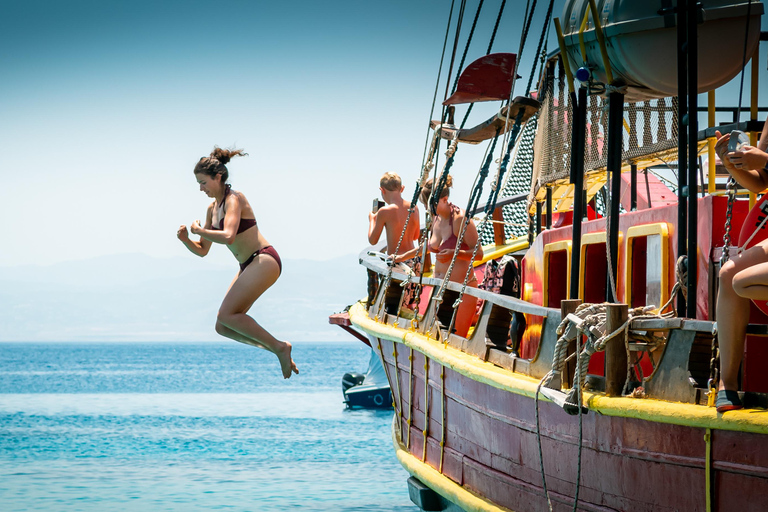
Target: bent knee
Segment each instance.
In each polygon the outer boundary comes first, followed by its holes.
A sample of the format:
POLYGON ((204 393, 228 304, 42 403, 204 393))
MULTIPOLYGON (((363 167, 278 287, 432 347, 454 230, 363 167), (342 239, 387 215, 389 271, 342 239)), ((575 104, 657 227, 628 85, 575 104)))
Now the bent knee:
POLYGON ((243 315, 244 313, 233 312, 231 311, 219 310, 217 316, 217 320, 216 324, 218 329, 220 325, 226 328, 232 328, 233 324, 238 317, 243 315))
POLYGON ((738 266, 733 260, 728 260, 721 268, 719 272, 719 278, 721 282, 733 282, 736 275, 741 269, 738 266))
POLYGON ((746 291, 748 287, 747 279, 740 278, 737 274, 732 280, 731 285, 735 293, 741 296, 745 296, 746 291))
POLYGON ((222 322, 218 320, 218 317, 215 326, 215 330, 217 334, 224 336, 226 336, 226 334, 229 330, 222 322))

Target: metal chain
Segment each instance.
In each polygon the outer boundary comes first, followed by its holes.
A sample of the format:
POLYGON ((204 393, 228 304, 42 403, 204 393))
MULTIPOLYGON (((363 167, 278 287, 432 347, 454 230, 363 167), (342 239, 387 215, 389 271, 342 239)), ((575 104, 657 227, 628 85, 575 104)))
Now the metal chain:
POLYGON ((710 377, 707 385, 710 395, 708 402, 712 403, 709 405, 714 405, 714 396, 716 393, 717 387, 719 380, 719 345, 716 333, 713 333, 711 348, 710 371, 710 377))
POLYGON ((734 178, 730 177, 726 185, 728 192, 728 201, 726 213, 725 230, 723 238, 723 248, 720 259, 720 269, 729 259, 729 249, 731 241, 730 236, 732 213, 733 207, 735 200, 737 184, 734 178))
MULTIPOLYGON (((723 247, 719 263, 721 269, 729 259, 729 248, 731 244, 730 232, 731 228, 732 212, 736 194, 737 184, 734 178, 730 176, 726 186, 728 193, 728 200, 726 212, 725 230, 723 238, 723 247)), ((708 405, 714 406, 714 400, 719 379, 719 346, 717 333, 715 332, 712 337, 710 367, 710 374, 707 386, 709 391, 708 405)))

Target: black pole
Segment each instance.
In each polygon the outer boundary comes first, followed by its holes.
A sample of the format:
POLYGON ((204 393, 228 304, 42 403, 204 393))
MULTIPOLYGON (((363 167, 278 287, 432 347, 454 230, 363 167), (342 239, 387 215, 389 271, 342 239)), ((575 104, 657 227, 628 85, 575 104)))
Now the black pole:
MULTIPOLYGON (((678 256, 687 253, 687 198, 688 194, 687 179, 687 131, 688 115, 687 92, 688 88, 687 61, 687 0, 677 0, 677 53, 678 75, 678 124, 677 128, 678 136, 678 212, 677 230, 678 234, 677 252, 678 256)), ((677 310, 680 314, 688 308, 685 300, 680 293, 677 299, 677 310)))
POLYGON ((630 194, 630 211, 637 211, 637 165, 633 163, 631 165, 631 171, 630 194))
POLYGON ((696 318, 696 304, 697 262, 698 180, 697 172, 698 166, 697 144, 698 120, 698 90, 697 75, 698 71, 697 52, 697 30, 698 18, 697 14, 698 4, 697 0, 688 0, 687 31, 687 58, 688 112, 688 195, 688 219, 687 258, 688 262, 687 303, 687 318, 696 318))
POLYGON ((546 219, 546 228, 547 230, 551 229, 552 225, 552 206, 553 208, 552 201, 552 191, 551 187, 547 186, 546 189, 546 212, 547 210, 546 219))
POLYGON ((573 206, 571 265, 570 290, 570 299, 577 299, 579 290, 580 262, 580 254, 582 231, 582 221, 585 210, 583 189, 584 185, 584 160, 587 108, 587 91, 585 87, 580 87, 578 93, 578 101, 575 93, 570 94, 573 107, 574 124, 572 128, 571 149, 571 181, 574 185, 573 206))
MULTIPOLYGON (((612 92, 609 96, 608 140, 607 145, 607 170, 611 179, 611 205, 608 241, 610 245, 611 258, 609 271, 613 277, 614 285, 618 279, 618 249, 619 227, 619 209, 621 185, 621 162, 623 139, 623 115, 624 97, 622 93, 612 92)), ((618 297, 611 297, 608 289, 605 297, 608 302, 618 302, 618 297)))
POLYGON ((535 230, 537 236, 541 233, 542 217, 542 204, 539 200, 536 203, 536 215, 535 220, 536 228, 535 230))

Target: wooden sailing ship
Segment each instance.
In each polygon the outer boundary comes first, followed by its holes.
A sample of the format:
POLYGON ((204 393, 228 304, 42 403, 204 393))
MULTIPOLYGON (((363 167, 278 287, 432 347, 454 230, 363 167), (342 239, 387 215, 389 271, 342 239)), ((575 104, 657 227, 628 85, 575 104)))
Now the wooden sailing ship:
MULTIPOLYGON (((520 261, 520 298, 444 279, 404 274, 373 255, 361 254, 361 263, 380 276, 377 293, 349 308, 349 324, 363 332, 383 362, 393 395, 393 443, 398 460, 409 471, 411 498, 424 510, 755 511, 768 509, 768 376, 764 371, 768 317, 754 309, 741 374, 744 410, 718 414, 709 402, 717 369, 715 301, 724 234, 737 241, 754 197, 737 199, 730 209, 713 158, 715 116, 729 115, 730 110, 717 110, 710 92, 708 126, 699 128, 696 122, 698 82, 696 39, 702 4, 679 2, 677 12, 658 10, 657 21, 678 44, 677 77, 689 83, 673 97, 657 83, 629 82, 631 72, 625 64, 622 81, 613 79, 605 39, 621 36, 627 25, 606 1, 568 2, 563 15, 572 21, 560 30, 561 46, 545 63, 535 96, 512 100, 493 118, 469 130, 451 125, 446 116, 434 123, 433 156, 442 136, 454 144, 445 163, 449 166, 457 142, 476 143, 508 132, 511 175, 527 168, 530 193, 504 197, 504 172, 500 172, 485 209, 487 220, 507 221, 512 208, 532 219, 527 230, 508 223, 480 221, 485 240, 484 257, 473 269, 481 278, 488 263, 510 253, 520 261), (476 324, 465 338, 451 332, 455 302, 467 296, 480 300, 476 324), (677 162, 676 194, 646 170, 677 162), (569 91, 575 53, 593 66, 580 88, 569 91), (401 308, 404 285, 419 287, 422 299, 415 315, 401 308), (702 179, 698 156, 709 153, 707 180, 702 179)), ((702 2, 708 14, 730 12, 727 22, 746 32, 758 30, 762 3, 702 2)), ((756 93, 748 122, 735 117, 721 131, 740 129, 755 136, 763 126, 757 120, 756 93)), ((754 36, 745 50, 756 63, 760 48, 754 36)), ((702 80, 712 88, 731 78, 720 75, 702 80)))

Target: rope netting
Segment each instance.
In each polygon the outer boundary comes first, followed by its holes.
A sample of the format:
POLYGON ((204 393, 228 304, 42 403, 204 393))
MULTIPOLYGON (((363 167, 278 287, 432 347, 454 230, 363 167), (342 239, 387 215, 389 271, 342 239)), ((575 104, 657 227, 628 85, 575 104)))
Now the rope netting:
MULTIPOLYGON (((507 174, 504 186, 500 194, 501 199, 529 192, 530 189, 534 158, 534 150, 533 143, 536 135, 538 115, 536 114, 529 119, 523 127, 515 151, 510 169, 507 174)), ((509 204, 502 207, 505 238, 527 236, 528 215, 525 201, 509 204)), ((494 244, 494 239, 493 223, 487 223, 479 234, 483 245, 494 244)))
MULTIPOLYGON (((547 75, 539 120, 540 129, 535 140, 536 155, 531 186, 531 201, 541 187, 559 180, 568 178, 570 174, 570 148, 573 113, 568 94, 565 73, 556 62, 550 62, 552 72, 547 75)), ((628 162, 677 148, 677 98, 662 98, 625 104, 621 162, 628 162)), ((588 102, 584 168, 586 173, 607 167, 607 149, 606 138, 608 118, 608 99, 597 95, 590 95, 588 102)))

